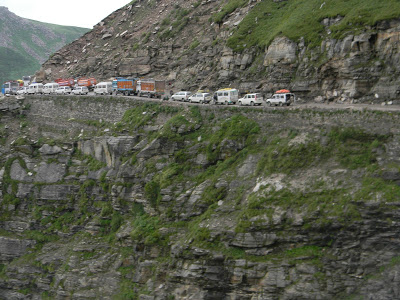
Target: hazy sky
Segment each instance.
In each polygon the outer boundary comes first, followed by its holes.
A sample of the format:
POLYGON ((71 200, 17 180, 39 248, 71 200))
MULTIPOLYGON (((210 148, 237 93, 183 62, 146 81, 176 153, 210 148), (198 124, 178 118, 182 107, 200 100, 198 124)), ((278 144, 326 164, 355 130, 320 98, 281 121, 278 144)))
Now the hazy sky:
POLYGON ((12 12, 21 17, 38 21, 55 24, 91 28, 114 11, 131 2, 131 0, 46 0, 0 0, 0 6, 5 6, 12 12))

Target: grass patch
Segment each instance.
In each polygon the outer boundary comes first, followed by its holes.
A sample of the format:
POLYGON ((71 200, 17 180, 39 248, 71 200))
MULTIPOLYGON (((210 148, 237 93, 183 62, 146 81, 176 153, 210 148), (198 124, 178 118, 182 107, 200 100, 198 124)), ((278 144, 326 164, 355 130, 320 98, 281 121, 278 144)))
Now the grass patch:
POLYGON ((145 125, 151 125, 154 121, 158 114, 163 113, 170 114, 174 114, 183 109, 181 108, 177 108, 169 106, 162 106, 158 104, 152 103, 148 103, 141 105, 137 106, 126 111, 123 116, 121 122, 116 123, 116 130, 124 130, 135 131, 142 128, 145 125))
POLYGON ((212 134, 209 140, 210 142, 207 147, 206 152, 208 160, 212 163, 216 163, 220 156, 222 149, 227 157, 232 156, 238 152, 236 148, 229 149, 228 147, 224 147, 223 142, 228 141, 235 141, 239 147, 243 148, 250 145, 254 141, 253 137, 260 132, 260 128, 256 122, 245 117, 241 115, 234 115, 229 119, 223 122, 219 130, 212 134))
MULTIPOLYGON (((395 0, 380 1, 370 0, 310 0, 308 1, 296 0, 290 1, 261 1, 250 11, 239 25, 237 30, 227 42, 228 46, 237 51, 242 51, 243 49, 255 46, 262 48, 268 47, 276 36, 285 36, 294 41, 298 41, 303 36, 306 42, 314 47, 319 45, 325 33, 325 29, 321 22, 324 18, 335 18, 338 16, 344 17, 340 22, 330 27, 332 38, 342 38, 346 35, 353 34, 357 34, 364 30, 366 25, 374 25, 379 21, 396 18, 400 17, 400 3, 395 0)), ((213 20, 222 22, 221 21, 226 14, 223 9, 213 20)), ((235 7, 234 3, 244 2, 243 1, 229 1, 230 7, 235 7)))
POLYGON ((132 240, 147 245, 160 245, 158 246, 166 245, 167 239, 160 234, 159 229, 162 225, 159 218, 150 216, 146 214, 138 214, 134 219, 132 223, 133 229, 130 235, 131 235, 132 240))
POLYGON ((360 190, 356 192, 355 196, 355 200, 363 201, 376 200, 381 200, 387 202, 398 202, 400 193, 400 186, 395 183, 386 181, 380 178, 370 177, 365 177, 362 183, 362 186, 360 190))
POLYGON ((311 141, 306 143, 296 144, 290 144, 290 138, 273 137, 269 143, 261 150, 262 156, 258 164, 257 169, 258 174, 284 173, 288 174, 296 170, 306 168, 318 162, 321 162, 329 158, 333 158, 339 162, 342 166, 350 169, 365 168, 371 171, 376 169, 377 156, 376 151, 378 148, 383 147, 389 136, 370 134, 356 128, 343 128, 341 129, 334 129, 327 133, 328 142, 324 145, 317 141, 311 141))
POLYGON ((224 18, 231 13, 237 9, 237 8, 242 7, 248 3, 248 1, 246 0, 229 0, 227 4, 226 5, 222 7, 221 11, 213 15, 212 18, 213 22, 219 24, 223 23, 224 18))

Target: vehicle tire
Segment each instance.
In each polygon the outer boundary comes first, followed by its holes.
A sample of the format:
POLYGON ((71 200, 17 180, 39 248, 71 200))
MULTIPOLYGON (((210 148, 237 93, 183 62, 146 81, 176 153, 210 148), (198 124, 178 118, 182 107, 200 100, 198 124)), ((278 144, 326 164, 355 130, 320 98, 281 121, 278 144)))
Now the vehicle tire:
POLYGON ((254 106, 254 102, 252 100, 250 103, 250 106, 254 106))
POLYGON ((290 103, 287 103, 287 106, 290 106, 290 103))
POLYGON ((239 106, 242 106, 243 105, 241 101, 239 101, 239 106))

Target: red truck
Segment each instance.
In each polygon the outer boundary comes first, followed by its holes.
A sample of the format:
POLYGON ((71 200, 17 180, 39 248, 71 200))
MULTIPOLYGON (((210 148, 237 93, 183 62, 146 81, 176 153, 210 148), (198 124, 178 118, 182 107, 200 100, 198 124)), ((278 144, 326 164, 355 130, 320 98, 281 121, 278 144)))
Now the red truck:
POLYGON ((146 96, 150 98, 152 97, 156 97, 160 98, 164 95, 165 91, 165 81, 161 80, 149 79, 142 79, 137 82, 137 92, 139 96, 146 96))
POLYGON ((60 87, 63 86, 67 86, 72 87, 74 84, 74 79, 72 78, 65 79, 59 78, 54 81, 57 83, 58 83, 60 87))

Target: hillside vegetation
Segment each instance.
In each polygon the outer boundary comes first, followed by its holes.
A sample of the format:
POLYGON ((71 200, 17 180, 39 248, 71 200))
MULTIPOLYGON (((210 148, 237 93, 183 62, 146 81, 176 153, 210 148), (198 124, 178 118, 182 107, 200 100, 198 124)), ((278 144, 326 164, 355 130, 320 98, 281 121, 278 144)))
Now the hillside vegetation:
POLYGON ((83 35, 89 29, 75 27, 50 24, 21 18, 10 12, 5 7, 0 7, 0 39, 2 40, 0 50, 0 82, 19 79, 23 76, 28 75, 32 75, 40 69, 40 65, 53 53, 62 47, 83 35))
MULTIPOLYGON (((310 0, 306 1, 300 0, 278 1, 267 0, 259 2, 249 13, 239 25, 232 37, 228 39, 227 44, 233 49, 239 51, 253 46, 257 46, 263 48, 269 45, 276 36, 285 36, 294 41, 298 41, 303 36, 306 42, 316 47, 321 41, 323 36, 327 33, 326 29, 329 29, 333 38, 342 38, 346 35, 352 34, 356 34, 365 29, 365 25, 374 25, 379 21, 396 18, 400 17, 400 2, 395 0, 379 1, 369 0, 365 1, 361 0, 310 0), (336 18, 340 16, 340 21, 325 28, 321 21, 327 18, 336 18)), ((214 21, 219 22, 223 22, 223 17, 227 15, 237 8, 244 5, 249 1, 230 0, 222 10, 214 16, 214 21)))

